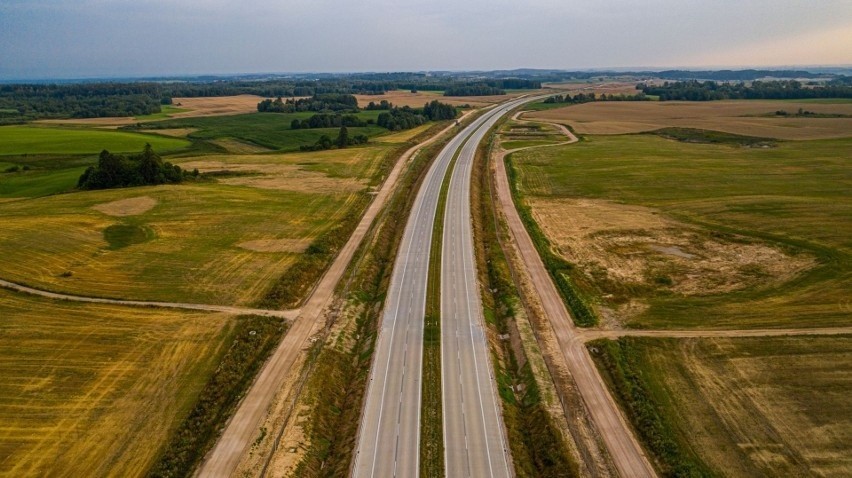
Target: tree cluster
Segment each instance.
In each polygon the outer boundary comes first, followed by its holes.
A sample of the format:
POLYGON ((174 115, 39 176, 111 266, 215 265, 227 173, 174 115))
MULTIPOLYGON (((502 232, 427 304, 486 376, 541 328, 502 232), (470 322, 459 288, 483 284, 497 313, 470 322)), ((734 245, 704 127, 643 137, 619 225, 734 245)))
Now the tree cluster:
POLYGON ((838 80, 827 83, 823 86, 805 86, 800 82, 792 80, 788 81, 755 81, 750 84, 742 83, 720 83, 713 81, 698 81, 666 82, 662 85, 655 86, 642 83, 636 86, 648 95, 657 95, 661 101, 677 100, 688 101, 706 101, 736 99, 799 99, 822 98, 852 98, 852 86, 838 80))
POLYGON ((314 145, 304 145, 300 147, 300 151, 318 151, 331 149, 335 147, 339 149, 343 149, 349 146, 364 144, 366 144, 369 140, 366 135, 360 134, 353 136, 349 136, 347 126, 341 126, 337 137, 334 141, 328 135, 322 135, 314 145))
POLYGON ((422 109, 417 109, 406 106, 400 107, 392 107, 386 112, 379 115, 376 121, 377 125, 393 131, 403 130, 413 128, 421 125, 429 121, 435 121, 455 118, 458 113, 457 109, 451 105, 434 100, 432 102, 425 104, 422 109))
POLYGON ((391 103, 386 100, 381 100, 378 104, 372 101, 365 107, 365 110, 371 111, 380 110, 388 110, 393 107, 392 103, 391 103))
POLYGON ((505 95, 505 90, 494 86, 490 86, 486 84, 473 84, 469 85, 461 85, 448 87, 444 92, 444 96, 450 97, 453 96, 480 96, 501 95, 505 95))
POLYGON ((368 125, 372 120, 364 121, 357 116, 352 114, 340 115, 342 114, 318 113, 307 119, 300 120, 294 118, 291 123, 291 129, 304 129, 325 128, 346 126, 347 127, 363 127, 368 125))
POLYGON ((355 112, 359 111, 357 99, 352 94, 322 94, 306 98, 297 99, 293 98, 284 100, 281 96, 274 100, 270 99, 266 99, 257 104, 257 110, 260 112, 290 113, 299 112, 313 111, 320 112, 337 112, 348 111, 355 112))
MULTIPOLYGON (((97 166, 88 167, 78 180, 78 187, 85 190, 104 189, 148 185, 155 185, 182 182, 188 174, 179 167, 168 162, 163 162, 160 156, 153 151, 149 143, 140 154, 127 156, 110 153, 104 149, 100 154, 97 166)), ((191 175, 198 176, 197 170, 191 175)))

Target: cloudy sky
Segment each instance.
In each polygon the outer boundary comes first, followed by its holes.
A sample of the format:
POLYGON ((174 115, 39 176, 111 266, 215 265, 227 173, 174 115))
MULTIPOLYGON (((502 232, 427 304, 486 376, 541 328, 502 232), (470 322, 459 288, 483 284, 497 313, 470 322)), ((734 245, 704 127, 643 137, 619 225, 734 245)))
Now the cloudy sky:
POLYGON ((721 66, 852 65, 852 0, 337 0, 253 0, 245 2, 218 0, 0 0, 0 78, 131 76, 217 73, 451 70, 519 68, 694 67, 721 66))

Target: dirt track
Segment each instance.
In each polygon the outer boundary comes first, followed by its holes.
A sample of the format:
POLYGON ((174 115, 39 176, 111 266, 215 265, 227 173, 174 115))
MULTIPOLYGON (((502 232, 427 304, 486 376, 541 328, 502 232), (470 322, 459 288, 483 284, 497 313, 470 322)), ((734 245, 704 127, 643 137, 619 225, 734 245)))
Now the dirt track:
POLYGON ((308 339, 323 326, 322 315, 331 301, 337 284, 373 222, 395 187, 399 177, 415 153, 425 146, 433 142, 455 126, 451 125, 429 139, 407 150, 399 159, 362 218, 352 235, 303 307, 298 317, 258 376, 228 424, 216 445, 207 456, 201 466, 197 477, 229 477, 234 473, 244 454, 258 434, 258 429, 274 397, 289 374, 298 357, 309 344, 308 339))
POLYGON ((247 314, 281 317, 288 319, 295 319, 300 313, 300 309, 284 310, 274 310, 247 308, 243 307, 187 303, 181 303, 146 301, 111 299, 81 296, 57 293, 36 289, 0 279, 0 287, 15 291, 52 299, 79 302, 107 304, 143 307, 156 307, 207 311, 222 312, 236 315, 247 314))
MULTIPOLYGON (((607 389, 586 348, 580 332, 575 326, 561 298, 533 244, 514 205, 508 177, 506 173, 504 159, 508 152, 501 152, 495 159, 497 195, 524 266, 527 268, 534 289, 538 292, 540 301, 547 317, 552 326, 567 366, 575 381, 590 415, 591 415, 620 475, 633 478, 657 476, 655 472, 607 389)), ((563 125, 556 125, 569 139, 564 144, 576 142, 577 138, 563 125)), ((514 114, 513 119, 518 120, 519 113, 514 114)))

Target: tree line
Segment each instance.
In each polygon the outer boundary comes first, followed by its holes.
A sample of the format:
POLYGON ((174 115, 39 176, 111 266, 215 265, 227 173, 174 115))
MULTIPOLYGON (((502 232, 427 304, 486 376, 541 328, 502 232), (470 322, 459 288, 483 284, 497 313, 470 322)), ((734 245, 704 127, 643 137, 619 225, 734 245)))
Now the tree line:
POLYGON ((598 101, 649 101, 650 99, 642 92, 635 95, 616 94, 602 94, 598 96, 594 93, 587 94, 583 93, 576 94, 572 97, 570 94, 562 95, 556 95, 546 98, 542 103, 549 104, 561 103, 576 104, 598 101))
POLYGON ((291 129, 306 129, 340 127, 365 127, 373 124, 394 131, 409 129, 424 124, 428 121, 436 121, 453 119, 458 115, 458 111, 454 106, 434 100, 425 104, 423 108, 413 108, 406 106, 398 107, 384 100, 379 104, 371 102, 365 109, 369 110, 386 111, 378 115, 377 119, 362 119, 354 114, 328 113, 318 113, 307 119, 293 119, 291 123, 291 129))
POLYGON ((334 141, 328 135, 323 135, 312 145, 304 145, 300 147, 300 151, 315 151, 326 150, 334 148, 343 149, 349 146, 356 145, 365 144, 370 140, 367 136, 362 134, 358 134, 353 136, 349 135, 348 130, 346 126, 341 126, 339 130, 338 135, 334 141))
POLYGON ((808 86, 794 80, 786 81, 755 81, 750 84, 742 83, 721 83, 713 81, 701 81, 666 82, 661 85, 650 85, 643 83, 636 86, 645 94, 658 96, 661 101, 677 100, 690 101, 706 101, 736 99, 800 99, 823 98, 852 98, 852 85, 842 79, 828 82, 821 86, 808 86))
POLYGON ((291 113, 297 112, 316 111, 350 111, 355 112, 359 111, 357 98, 350 94, 319 94, 306 98, 292 98, 284 100, 281 96, 275 99, 266 99, 257 104, 257 109, 260 112, 291 113))
POLYGON ((138 154, 127 156, 111 153, 105 149, 101 152, 96 166, 89 166, 78 180, 78 188, 88 190, 116 188, 136 186, 180 183, 188 176, 198 176, 197 169, 190 173, 184 171, 178 166, 162 160, 160 156, 153 150, 150 144, 146 144, 142 152, 138 154))

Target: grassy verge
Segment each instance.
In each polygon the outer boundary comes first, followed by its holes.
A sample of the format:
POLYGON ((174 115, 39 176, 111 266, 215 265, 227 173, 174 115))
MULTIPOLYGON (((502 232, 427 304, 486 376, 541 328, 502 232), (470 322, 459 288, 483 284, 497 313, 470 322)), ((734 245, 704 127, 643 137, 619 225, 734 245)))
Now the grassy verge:
POLYGON ((220 431, 267 358, 279 342, 287 327, 284 319, 255 316, 239 316, 237 322, 233 341, 223 356, 219 365, 203 389, 196 404, 187 417, 174 433, 164 451, 147 476, 156 477, 190 476, 218 437, 220 431))
POLYGON ((622 407, 626 412, 633 427, 638 433, 640 439, 653 454, 655 465, 663 476, 682 477, 704 477, 716 476, 689 447, 684 446, 677 438, 670 417, 662 409, 643 373, 642 360, 634 338, 625 337, 615 341, 604 339, 591 342, 588 345, 599 369, 622 407))
POLYGON ((406 223, 399 218, 407 217, 426 171, 436 155, 450 138, 445 138, 416 155, 398 185, 364 245, 364 257, 353 271, 347 306, 358 310, 355 329, 346 339, 322 348, 313 364, 314 370, 305 386, 311 411, 305 432, 308 449, 294 472, 295 477, 348 476, 356 444, 358 427, 380 318, 397 251, 406 223))
POLYGON ((582 274, 577 271, 573 265, 554 252, 552 245, 533 217, 531 208, 525 204, 523 196, 518 187, 518 176, 511 155, 505 158, 507 172, 514 201, 520 216, 545 266, 553 279, 571 314, 573 320, 578 326, 589 327, 598 324, 598 317, 589 299, 575 283, 584 280, 582 274))
POLYGON ((471 199, 477 259, 480 282, 483 286, 483 306, 487 325, 499 336, 509 340, 500 340, 498 346, 491 342, 495 357, 495 372, 503 408, 503 415, 516 473, 518 477, 556 477, 579 476, 578 465, 574 461, 559 430, 550 417, 543 401, 540 389, 522 345, 515 318, 520 301, 512 279, 509 265, 498 238, 497 217, 493 205, 494 200, 487 166, 488 142, 483 142, 478 149, 472 173, 471 199))

